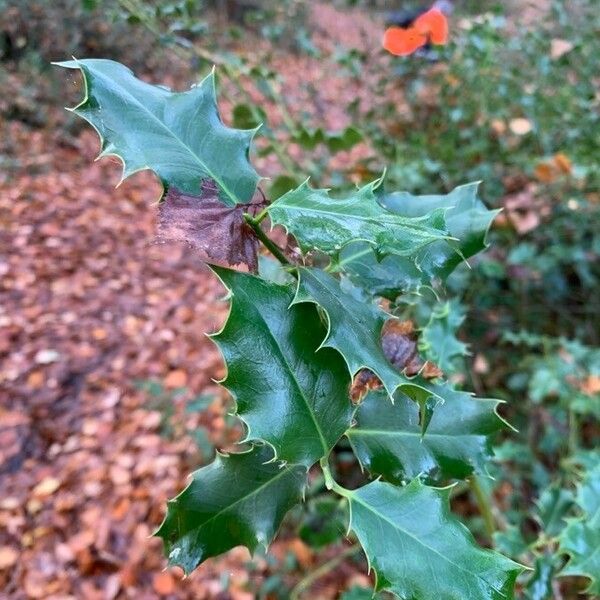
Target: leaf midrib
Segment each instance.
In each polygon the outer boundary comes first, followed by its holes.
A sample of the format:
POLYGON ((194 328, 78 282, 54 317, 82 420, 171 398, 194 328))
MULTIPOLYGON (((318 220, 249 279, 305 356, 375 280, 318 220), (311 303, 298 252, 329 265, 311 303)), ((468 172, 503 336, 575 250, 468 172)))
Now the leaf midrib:
MULTIPOLYGON (((356 215, 351 213, 347 213, 317 209, 303 205, 286 204, 282 203, 273 205, 272 208, 284 208, 290 211, 299 211, 305 214, 308 212, 327 215, 333 215, 339 217, 349 217, 356 220, 377 224, 383 222, 395 225, 400 225, 410 230, 414 234, 413 228, 423 235, 427 234, 431 237, 433 231, 438 231, 433 228, 425 225, 412 223, 413 219, 392 214, 387 219, 385 213, 385 208, 382 215, 365 216, 356 215)), ((441 234, 438 239, 442 240, 446 237, 441 234)))
MULTIPOLYGON (((257 308, 256 312, 268 332, 279 355, 287 368, 291 378, 294 383, 311 419, 318 434, 323 451, 323 455, 327 454, 329 450, 329 446, 320 427, 318 422, 299 382, 296 377, 294 372, 279 344, 277 339, 271 330, 267 322, 261 312, 257 308)), ((256 306, 248 296, 245 290, 242 290, 248 301, 252 306, 256 308, 256 306)))
MULTIPOLYGON (((239 203, 240 201, 237 197, 218 176, 213 173, 202 159, 182 140, 172 131, 153 113, 136 98, 128 89, 121 85, 118 85, 119 89, 122 90, 131 101, 141 108, 143 112, 147 114, 177 142, 185 149, 187 150, 200 166, 220 187, 234 203, 234 205, 239 203)), ((95 70, 87 65, 83 65, 92 73, 99 77, 109 81, 112 86, 115 82, 101 71, 95 70)))
POLYGON ((460 565, 455 563, 447 557, 432 547, 427 545, 417 537, 408 531, 400 527, 393 521, 392 521, 357 496, 355 492, 350 492, 349 497, 360 504, 387 523, 388 523, 395 529, 404 534, 426 549, 437 555, 448 563, 469 575, 473 576, 494 589, 504 597, 506 597, 502 591, 495 587, 477 573, 472 572, 460 565))
MULTIPOLYGON (((301 465, 303 469, 304 465, 288 464, 286 466, 282 467, 280 472, 276 474, 270 479, 248 494, 237 499, 233 503, 222 509, 210 517, 210 518, 198 525, 197 529, 200 529, 226 512, 229 511, 237 505, 258 493, 285 475, 292 473, 293 468, 301 465)), ((179 536, 187 535, 190 531, 182 532, 178 524, 179 536)))
POLYGON ((452 440, 458 438, 477 438, 482 437, 482 434, 457 434, 453 436, 439 433, 432 432, 428 429, 424 435, 420 432, 411 432, 403 430, 383 430, 356 428, 351 428, 346 433, 347 436, 356 435, 367 435, 400 436, 420 437, 426 442, 426 437, 434 437, 452 440))

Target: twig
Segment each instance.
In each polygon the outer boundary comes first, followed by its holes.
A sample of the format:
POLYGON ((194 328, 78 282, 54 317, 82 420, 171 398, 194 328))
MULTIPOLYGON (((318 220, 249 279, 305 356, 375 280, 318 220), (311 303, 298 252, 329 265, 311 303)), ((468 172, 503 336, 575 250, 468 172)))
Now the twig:
POLYGON ((282 265, 287 266, 292 264, 284 254, 281 248, 274 243, 264 232, 260 226, 260 221, 251 216, 250 214, 244 212, 244 218, 247 224, 251 227, 258 238, 264 245, 279 261, 282 265))
POLYGON ((301 580, 290 592, 290 600, 299 600, 302 593, 313 585, 317 580, 326 575, 334 569, 348 558, 363 550, 359 544, 346 548, 343 552, 326 562, 301 580))
POLYGON ((491 507, 489 498, 482 488, 477 477, 473 475, 469 480, 469 484, 472 492, 475 497, 477 504, 484 521, 486 532, 491 541, 496 528, 495 525, 495 521, 491 507))

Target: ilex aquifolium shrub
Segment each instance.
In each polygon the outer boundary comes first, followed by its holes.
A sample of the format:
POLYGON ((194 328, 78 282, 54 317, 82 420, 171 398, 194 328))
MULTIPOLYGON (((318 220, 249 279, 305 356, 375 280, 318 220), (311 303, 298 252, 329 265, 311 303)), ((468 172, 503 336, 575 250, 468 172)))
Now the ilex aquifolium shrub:
MULTIPOLYGON (((382 178, 339 198, 305 183, 269 203, 258 187, 260 178, 248 160, 254 131, 227 128, 218 115, 213 74, 183 94, 140 81, 124 66, 108 60, 72 60, 60 66, 83 71, 87 96, 73 111, 93 125, 101 137, 103 155, 117 155, 124 164, 123 178, 142 169, 152 169, 165 187, 159 208, 159 235, 164 239, 184 240, 199 250, 230 293, 230 317, 221 331, 212 337, 224 357, 228 374, 222 383, 235 398, 237 414, 246 426, 246 451, 217 456, 213 463, 195 472, 190 485, 168 504, 166 516, 156 535, 162 537, 170 563, 190 572, 202 562, 241 544, 253 551, 272 542, 287 511, 303 500, 310 469, 321 469, 327 488, 345 500, 349 508, 349 534, 358 539, 376 576, 377 586, 405 599, 512 599, 515 579, 523 568, 500 554, 479 547, 467 529, 449 512, 449 482, 485 472, 491 452, 489 436, 506 425, 496 413, 497 401, 476 398, 453 388, 437 365, 420 357, 419 344, 410 323, 396 318, 389 300, 424 286, 438 287, 458 264, 485 248, 485 235, 494 216, 477 197, 477 184, 465 185, 446 195, 419 196, 385 190, 382 178), (357 489, 345 489, 335 479, 329 461, 330 453, 344 435, 372 481, 357 489), (275 244, 263 227, 267 221, 284 227, 299 247, 293 254, 275 244), (282 264, 277 278, 258 269, 261 246, 282 264), (244 264, 249 272, 230 268, 244 264)), ((445 331, 442 314, 426 343, 432 348, 445 331)))

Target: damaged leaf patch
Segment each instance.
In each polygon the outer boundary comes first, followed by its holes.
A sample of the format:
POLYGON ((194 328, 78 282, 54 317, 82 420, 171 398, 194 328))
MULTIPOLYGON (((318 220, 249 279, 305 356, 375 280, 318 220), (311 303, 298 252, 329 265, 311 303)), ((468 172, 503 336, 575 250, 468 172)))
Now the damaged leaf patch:
POLYGON ((207 261, 225 266, 246 265, 250 271, 257 272, 257 264, 258 240, 253 231, 245 221, 244 212, 254 216, 266 203, 263 199, 246 204, 238 204, 232 207, 225 204, 219 197, 217 184, 209 178, 202 181, 200 195, 187 194, 174 187, 170 188, 159 208, 158 237, 161 241, 185 242, 202 253, 207 261))

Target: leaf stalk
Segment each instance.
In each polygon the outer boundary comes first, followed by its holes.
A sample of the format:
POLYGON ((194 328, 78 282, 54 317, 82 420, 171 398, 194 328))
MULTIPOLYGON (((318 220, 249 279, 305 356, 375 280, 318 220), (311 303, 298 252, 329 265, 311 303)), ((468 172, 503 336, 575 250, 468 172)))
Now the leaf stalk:
POLYGON ((484 522, 485 530, 491 541, 496 529, 494 517, 489 497, 482 487, 477 477, 473 475, 469 480, 469 485, 477 504, 484 522))
POLYGON ((244 218, 246 222, 252 229, 256 235, 263 244, 280 263, 285 266, 292 265, 284 254, 281 248, 274 243, 265 233, 260 226, 260 220, 251 216, 250 214, 244 212, 244 218))
POLYGON ((331 559, 302 579, 300 581, 290 592, 290 600, 299 600, 303 592, 307 590, 319 579, 325 576, 348 558, 360 552, 362 548, 359 544, 357 544, 347 548, 342 552, 331 559))

